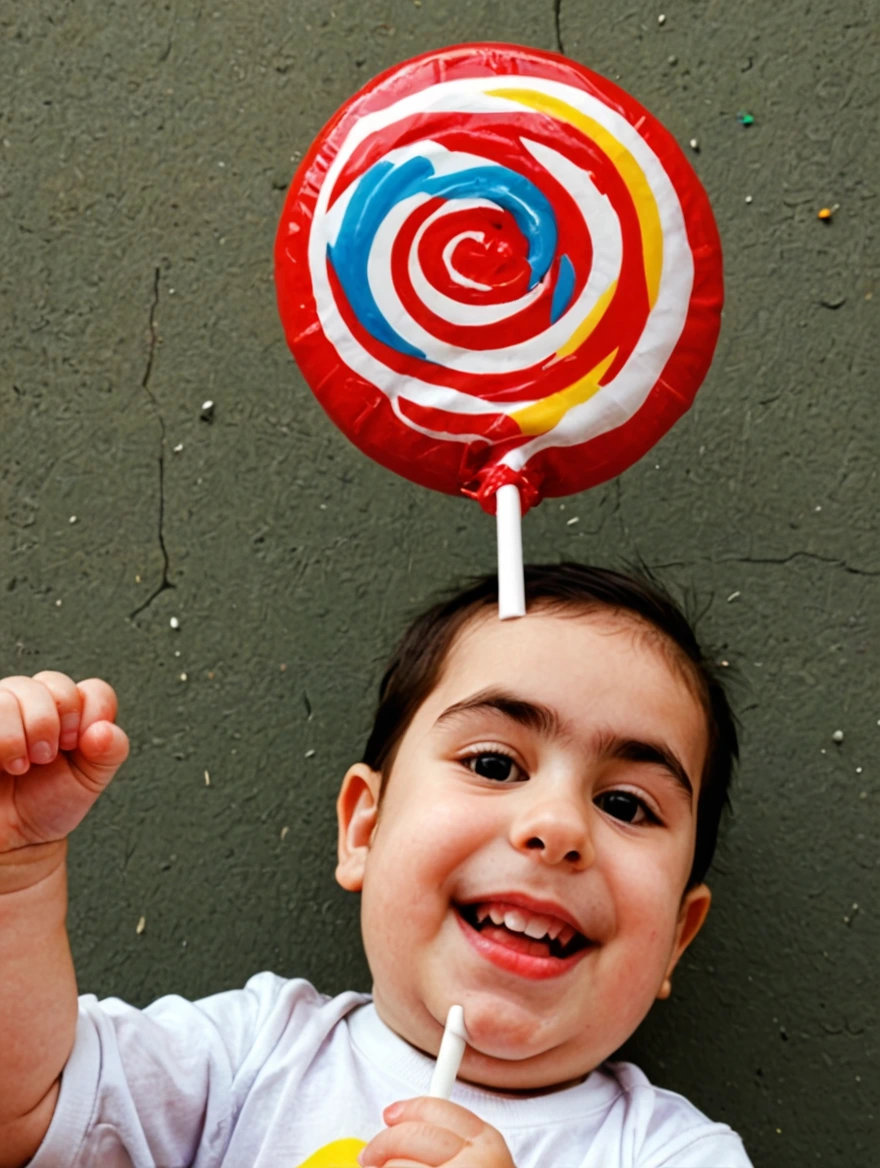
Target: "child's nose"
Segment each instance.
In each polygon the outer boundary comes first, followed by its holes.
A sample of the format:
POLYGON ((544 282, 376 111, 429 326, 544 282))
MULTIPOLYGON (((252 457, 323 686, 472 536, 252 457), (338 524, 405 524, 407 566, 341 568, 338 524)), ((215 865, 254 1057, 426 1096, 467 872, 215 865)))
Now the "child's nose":
POLYGON ((595 853, 586 816, 583 809, 564 799, 544 801, 523 811, 511 827, 510 843, 518 850, 532 852, 545 863, 555 865, 563 862, 579 868, 587 868, 594 862, 595 853))

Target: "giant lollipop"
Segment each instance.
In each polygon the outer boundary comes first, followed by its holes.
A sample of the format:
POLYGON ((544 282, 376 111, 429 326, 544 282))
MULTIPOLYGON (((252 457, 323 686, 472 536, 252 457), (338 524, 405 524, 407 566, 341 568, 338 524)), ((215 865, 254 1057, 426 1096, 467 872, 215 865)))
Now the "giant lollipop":
POLYGON ((673 137, 642 107, 613 83, 558 55, 507 44, 470 44, 425 54, 381 74, 345 104, 323 129, 300 166, 287 196, 275 244, 275 275, 280 311, 290 349, 310 386, 331 418, 363 452, 400 475, 440 491, 471 496, 498 516, 500 616, 523 614, 520 515, 543 498, 578 492, 617 475, 644 454, 689 407, 712 359, 723 300, 720 243, 707 196, 673 137))

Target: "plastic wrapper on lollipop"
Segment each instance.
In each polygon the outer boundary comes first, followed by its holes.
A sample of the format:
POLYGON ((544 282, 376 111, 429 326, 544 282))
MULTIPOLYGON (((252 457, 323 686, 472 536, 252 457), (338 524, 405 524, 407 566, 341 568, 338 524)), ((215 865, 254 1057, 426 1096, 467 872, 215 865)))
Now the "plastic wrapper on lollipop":
POLYGON ((629 95, 596 73, 554 54, 507 45, 476 44, 426 54, 379 75, 340 109, 318 137, 293 178, 276 239, 276 287, 286 338, 304 376, 329 416, 363 452, 391 470, 435 490, 474 497, 491 513, 499 487, 516 486, 522 512, 547 497, 579 492, 619 474, 648 450, 688 408, 708 368, 717 339, 723 295, 720 243, 707 196, 672 135, 629 95))

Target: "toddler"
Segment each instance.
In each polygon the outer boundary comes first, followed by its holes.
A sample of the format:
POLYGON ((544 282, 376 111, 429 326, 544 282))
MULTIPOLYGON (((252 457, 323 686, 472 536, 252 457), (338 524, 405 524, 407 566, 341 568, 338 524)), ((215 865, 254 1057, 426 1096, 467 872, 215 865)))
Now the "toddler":
POLYGON ((740 1137, 673 1092, 655 1088, 633 1064, 610 1060, 659 998, 669 997, 674 967, 705 921, 712 897, 706 883, 738 744, 726 695, 681 612, 655 585, 614 572, 571 563, 526 568, 527 616, 499 622, 496 577, 487 577, 422 614, 405 634, 382 681, 377 717, 363 758, 345 774, 338 800, 338 882, 361 897, 362 936, 373 980, 371 994, 348 992, 329 999, 305 981, 260 972, 243 987, 194 1002, 170 995, 143 1009, 78 993, 66 930, 65 840, 112 778, 129 750, 109 684, 48 672, 0 681, 0 1168, 358 1168, 750 1168, 740 1137), (447 1013, 453 1003, 462 1005, 469 1038, 451 1102, 426 1096, 447 1013))

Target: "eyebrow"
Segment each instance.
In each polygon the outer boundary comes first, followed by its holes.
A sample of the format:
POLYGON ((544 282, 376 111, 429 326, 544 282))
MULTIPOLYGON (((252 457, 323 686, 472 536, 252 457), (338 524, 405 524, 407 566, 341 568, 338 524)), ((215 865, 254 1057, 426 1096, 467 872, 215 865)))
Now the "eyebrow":
MULTIPOLYGON (((564 732, 558 713, 551 707, 519 697, 499 689, 488 688, 450 706, 439 715, 434 724, 436 728, 465 714, 485 712, 497 713, 546 737, 562 737, 564 732)), ((664 743, 617 735, 610 731, 600 735, 599 754, 603 760, 617 760, 657 766, 666 771, 690 803, 694 793, 693 785, 685 767, 675 753, 664 743)))
POLYGON ((623 738, 609 733, 603 740, 600 753, 603 758, 658 766, 669 774, 690 803, 693 799, 693 784, 684 766, 674 752, 662 743, 632 738, 623 738))
POLYGON ((550 707, 515 696, 499 689, 487 688, 445 709, 435 721, 435 728, 466 713, 481 712, 496 712, 525 727, 534 730, 546 737, 561 736, 562 728, 558 714, 550 707))

